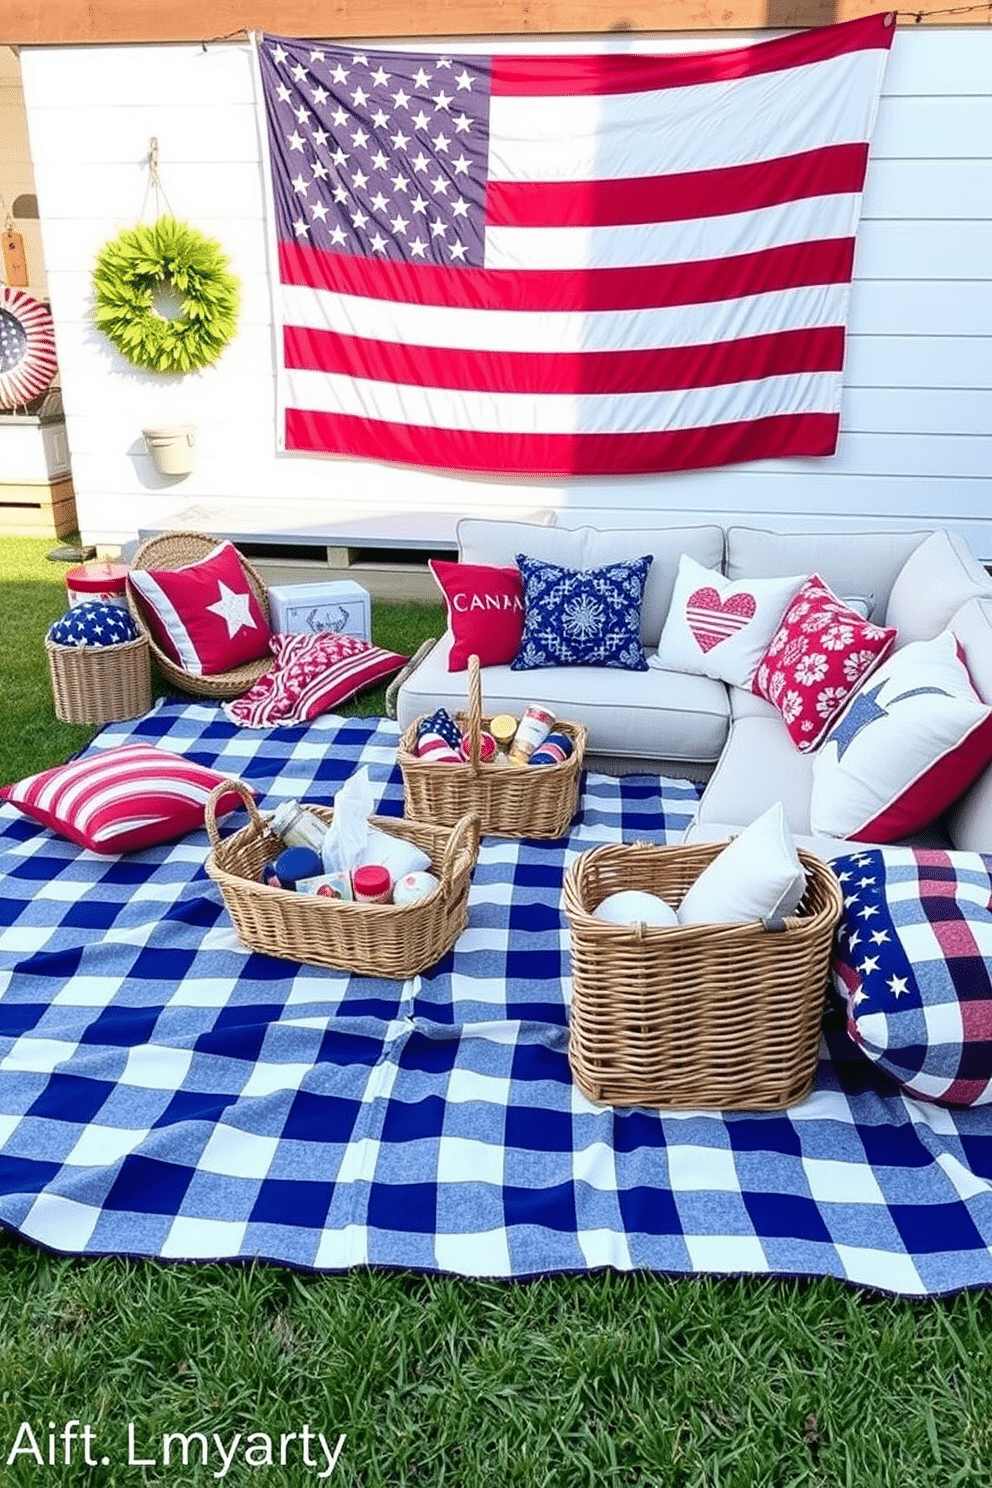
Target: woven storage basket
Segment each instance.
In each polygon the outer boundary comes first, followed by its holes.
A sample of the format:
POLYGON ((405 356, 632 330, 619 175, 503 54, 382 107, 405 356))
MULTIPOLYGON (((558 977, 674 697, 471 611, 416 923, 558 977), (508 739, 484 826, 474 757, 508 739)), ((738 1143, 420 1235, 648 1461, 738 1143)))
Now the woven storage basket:
MULTIPOLYGON (((380 829, 414 844, 427 854, 441 885, 428 896, 405 905, 340 902, 269 887, 258 882, 262 867, 285 847, 258 811, 248 789, 238 781, 221 783, 207 800, 206 825, 212 848, 206 864, 207 872, 218 883, 238 935, 251 949, 297 962, 334 968, 375 977, 405 979, 433 965, 448 951, 466 924, 468 894, 479 843, 478 819, 467 814, 453 829, 391 817, 373 816, 369 821, 380 829), (251 817, 248 825, 222 841, 217 828, 215 810, 218 799, 233 786, 241 794, 251 817)), ((311 805, 309 809, 330 826, 333 810, 311 805)))
POLYGON ((57 719, 70 723, 98 725, 138 717, 150 709, 152 702, 151 675, 149 645, 143 635, 133 640, 106 646, 66 646, 45 641, 57 719))
MULTIPOLYGON (((127 590, 128 606, 138 628, 149 644, 152 656, 163 677, 183 692, 220 701, 241 696, 274 666, 275 658, 271 654, 217 674, 203 676, 186 672, 156 644, 140 604, 129 583, 127 590)), ((222 539, 197 532, 171 531, 147 539, 130 560, 130 569, 176 569, 206 558, 222 539)), ((267 586, 261 576, 240 552, 238 556, 246 579, 268 621, 270 617, 267 586)))
POLYGON ((533 838, 559 838, 567 832, 576 810, 587 731, 584 725, 558 720, 553 727, 572 741, 572 754, 561 763, 537 766, 510 766, 479 762, 479 737, 489 718, 482 715, 480 666, 477 656, 468 658, 468 712, 456 714, 457 723, 470 737, 470 759, 464 764, 438 764, 416 756, 417 719, 402 734, 397 756, 404 782, 404 812, 413 819, 436 821, 450 825, 470 810, 479 814, 481 832, 496 835, 533 838))
POLYGON ((571 931, 572 987, 568 1057, 577 1085, 593 1101, 622 1106, 771 1110, 789 1106, 807 1095, 815 1074, 832 943, 842 908, 841 889, 830 867, 800 850, 808 884, 797 914, 769 930, 761 923, 675 927, 617 926, 596 918, 591 911, 611 892, 634 888, 657 894, 676 907, 689 886, 723 846, 717 843, 686 846, 606 845, 584 853, 569 868, 564 883, 564 907, 571 931))

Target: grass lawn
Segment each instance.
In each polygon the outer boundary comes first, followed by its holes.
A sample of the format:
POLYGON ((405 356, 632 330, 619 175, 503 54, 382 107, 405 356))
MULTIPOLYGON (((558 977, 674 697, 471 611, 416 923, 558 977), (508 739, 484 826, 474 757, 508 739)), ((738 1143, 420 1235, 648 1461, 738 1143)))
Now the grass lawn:
MULTIPOLYGON (((598 1488, 629 1484, 709 1488, 989 1488, 992 1483, 992 1294, 965 1294, 944 1301, 916 1302, 851 1291, 831 1280, 683 1279, 604 1273, 509 1285, 386 1273, 311 1276, 279 1268, 56 1259, 13 1237, 0 1236, 0 1485, 122 1485, 294 1485, 320 1480, 366 1488, 400 1484, 418 1488, 598 1488), (217 1433, 226 1455, 242 1433, 228 1471, 215 1444, 204 1467, 197 1441, 185 1467, 178 1443, 163 1463, 164 1434, 217 1433), (66 1466, 62 1439, 47 1440, 74 1419, 91 1428, 92 1468, 77 1444, 66 1466), (314 1438, 286 1442, 287 1467, 265 1467, 265 1441, 306 1427, 314 1438), (331 1474, 317 1432, 334 1448, 347 1435, 331 1474), (27 1424, 44 1461, 33 1455, 27 1424)), ((94 731, 55 723, 42 642, 47 624, 65 608, 64 569, 45 560, 48 542, 5 538, 0 546, 0 782, 56 762, 86 743, 94 731)), ((438 606, 380 607, 374 613, 374 639, 404 652, 440 627, 438 606)), ((382 692, 361 699, 361 712, 382 711, 382 692)))

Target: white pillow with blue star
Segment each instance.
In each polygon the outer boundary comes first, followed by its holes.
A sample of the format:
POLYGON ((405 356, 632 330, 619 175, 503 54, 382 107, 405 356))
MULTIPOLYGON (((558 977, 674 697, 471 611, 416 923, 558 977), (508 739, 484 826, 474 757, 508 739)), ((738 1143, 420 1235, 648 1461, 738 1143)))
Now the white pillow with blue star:
POLYGON ((811 827, 814 834, 882 844, 897 841, 933 821, 970 786, 992 759, 992 709, 977 694, 970 678, 963 649, 949 630, 931 640, 909 643, 871 673, 829 733, 814 759, 810 807, 811 827))
POLYGON ((525 618, 520 647, 510 669, 521 670, 578 665, 636 670, 648 670, 640 632, 643 595, 652 555, 613 563, 595 569, 579 570, 518 554, 516 560, 523 579, 525 618))

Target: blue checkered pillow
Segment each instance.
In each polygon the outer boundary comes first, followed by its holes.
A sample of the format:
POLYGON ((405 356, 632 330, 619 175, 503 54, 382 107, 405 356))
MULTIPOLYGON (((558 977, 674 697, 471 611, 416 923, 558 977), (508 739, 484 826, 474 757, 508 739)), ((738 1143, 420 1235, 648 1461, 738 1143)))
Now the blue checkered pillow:
POLYGON ((87 601, 74 606, 52 624, 48 632, 48 638, 52 643, 63 646, 109 646, 135 640, 138 635, 136 625, 129 612, 123 607, 100 601, 87 601))
POLYGON ((640 636, 641 606, 652 555, 587 570, 575 570, 518 554, 516 560, 523 578, 525 617, 521 646, 510 668, 517 670, 579 665, 647 670, 647 662, 640 636))
POLYGON ((832 864, 844 894, 844 909, 833 959, 834 986, 847 1004, 847 1031, 859 1048, 917 1099, 962 1105, 992 1104, 992 859, 973 852, 891 848, 867 850, 835 859, 832 864))

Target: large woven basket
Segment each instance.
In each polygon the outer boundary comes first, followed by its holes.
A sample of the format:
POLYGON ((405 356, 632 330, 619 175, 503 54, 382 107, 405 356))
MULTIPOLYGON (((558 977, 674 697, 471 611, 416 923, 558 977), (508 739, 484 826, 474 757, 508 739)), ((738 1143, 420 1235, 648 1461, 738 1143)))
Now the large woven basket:
POLYGON ((98 725, 137 717, 147 712, 152 704, 151 672, 148 642, 142 635, 133 640, 106 646, 65 646, 46 640, 45 645, 49 666, 56 718, 69 723, 98 725))
POLYGON ((564 907, 571 934, 572 988, 568 1057, 577 1086, 593 1101, 620 1106, 771 1110, 789 1106, 807 1095, 815 1074, 833 938, 842 910, 841 888, 829 866, 800 850, 808 885, 796 915, 772 930, 761 923, 675 927, 618 926, 596 918, 592 912, 608 894, 633 887, 659 895, 676 908, 686 890, 722 847, 722 843, 683 846, 605 845, 582 854, 569 868, 564 883, 564 907))
POLYGON ((534 766, 499 765, 480 762, 480 735, 490 719, 482 713, 480 665, 477 656, 468 658, 468 711, 455 716, 460 727, 470 735, 470 758, 463 764, 429 762, 416 754, 418 719, 409 725, 401 737, 397 756, 404 783, 404 811, 412 819, 436 821, 450 825, 467 812, 478 812, 482 833, 525 838, 559 838, 567 832, 576 810, 587 731, 584 725, 558 720, 553 727, 572 741, 572 755, 557 764, 534 766))
MULTIPOLYGON (((262 868, 285 846, 259 812, 248 788, 235 780, 217 786, 206 803, 206 825, 212 848, 206 864, 207 871, 218 884, 238 935, 250 949, 301 963, 323 966, 375 977, 404 979, 432 966, 449 950, 466 924, 468 894, 479 843, 478 818, 468 814, 453 829, 378 815, 370 819, 374 826, 414 844, 428 855, 440 886, 426 897, 404 905, 341 902, 269 887, 258 881, 262 868), (250 824, 222 840, 218 831, 215 812, 219 798, 234 785, 249 809, 250 824)), ((334 820, 331 808, 308 807, 329 825, 334 820)))
MULTIPOLYGON (((166 680, 186 693, 217 700, 227 700, 241 696, 273 667, 275 659, 271 654, 220 673, 206 676, 193 674, 183 669, 157 645, 142 609, 140 599, 128 584, 127 599, 130 611, 139 630, 146 639, 157 667, 166 680)), ((130 560, 130 569, 175 569, 202 560, 222 541, 216 536, 186 531, 171 531, 147 539, 130 560)), ((261 576, 240 552, 238 556, 246 578, 267 619, 271 619, 267 587, 261 576)))

